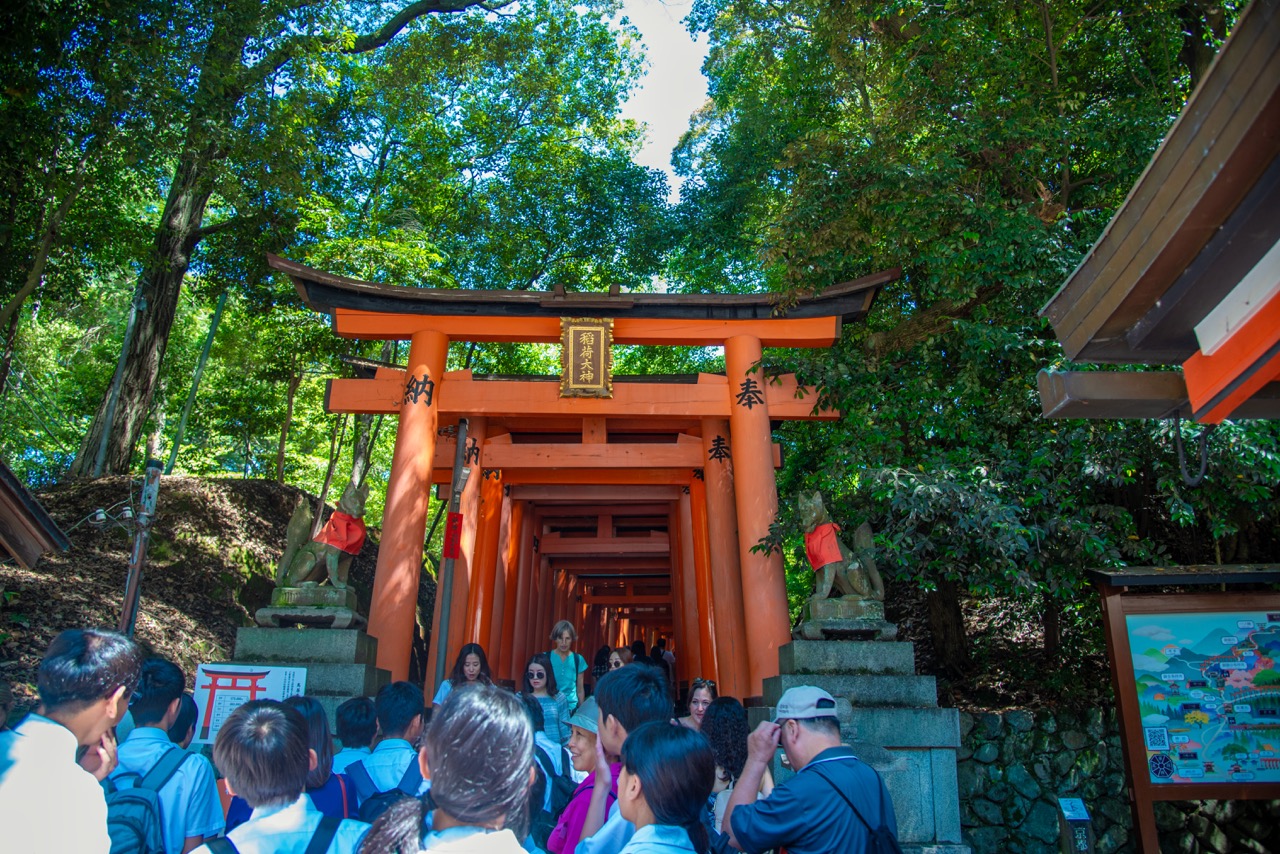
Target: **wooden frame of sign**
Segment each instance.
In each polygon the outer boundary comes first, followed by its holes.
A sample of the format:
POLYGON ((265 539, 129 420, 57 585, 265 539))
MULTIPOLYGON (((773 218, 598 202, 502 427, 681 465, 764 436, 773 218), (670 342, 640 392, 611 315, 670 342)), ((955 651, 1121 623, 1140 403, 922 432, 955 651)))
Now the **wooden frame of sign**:
POLYGON ((613 398, 613 368, 612 351, 614 322, 612 318, 561 318, 561 369, 560 398, 613 398))
POLYGON ((1272 674, 1255 687, 1253 678, 1273 669, 1280 657, 1280 591, 1227 592, 1226 585, 1280 583, 1280 566, 1250 566, 1133 567, 1120 570, 1090 570, 1087 575, 1097 584, 1101 598, 1111 672, 1118 701, 1126 780, 1141 851, 1158 854, 1159 846, 1153 806, 1155 801, 1280 799, 1280 684, 1271 684, 1272 674), (1206 584, 1220 586, 1221 592, 1160 592, 1161 587, 1206 584))

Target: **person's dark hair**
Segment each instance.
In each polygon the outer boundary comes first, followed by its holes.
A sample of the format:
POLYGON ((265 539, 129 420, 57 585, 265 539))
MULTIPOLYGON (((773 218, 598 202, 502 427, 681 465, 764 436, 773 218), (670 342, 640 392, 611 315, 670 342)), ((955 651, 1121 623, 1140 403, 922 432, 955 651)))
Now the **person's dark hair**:
POLYGON ((297 710, 305 719, 307 726, 309 747, 316 752, 317 760, 316 768, 309 771, 306 782, 307 789, 313 789, 321 787, 327 783, 332 771, 333 750, 332 739, 326 713, 319 701, 309 696, 292 696, 284 700, 284 704, 297 710))
POLYGON ((457 657, 451 674, 449 678, 455 688, 467 682, 464 672, 464 668, 466 657, 471 654, 477 655, 480 662, 480 673, 477 681, 487 684, 492 684, 492 677, 489 663, 482 647, 475 643, 467 643, 461 649, 457 657))
POLYGON ((425 705, 423 693, 416 685, 406 681, 397 681, 384 686, 378 692, 375 702, 376 720, 384 737, 393 738, 402 738, 416 716, 422 715, 425 705))
POLYGON ((486 825, 505 815, 504 827, 511 830, 519 841, 528 835, 530 772, 533 762, 533 732, 521 701, 512 693, 496 686, 470 683, 455 690, 438 706, 424 737, 424 748, 429 759, 432 787, 422 799, 404 798, 394 804, 376 820, 363 843, 362 851, 420 851, 424 811, 439 808, 464 825, 486 825))
POLYGON ((354 697, 339 705, 336 711, 336 733, 344 748, 370 747, 376 728, 376 721, 374 701, 367 697, 354 697))
POLYGON ((131 696, 137 684, 145 653, 132 640, 117 632, 95 629, 68 629, 53 638, 42 659, 37 674, 37 686, 41 704, 49 711, 72 707, 83 707, 110 696, 123 685, 125 696, 131 696))
POLYGON ((708 741, 713 751, 715 762, 733 781, 741 775, 747 756, 747 740, 749 733, 747 712, 739 701, 731 697, 720 697, 713 700, 707 709, 702 722, 701 731, 708 741))
POLYGON ((523 677, 523 693, 533 694, 533 689, 527 675, 529 665, 537 664, 544 667, 547 675, 545 688, 549 696, 555 697, 559 691, 549 655, 543 651, 531 656, 526 666, 523 677))
POLYGON ((518 695, 524 707, 535 733, 544 729, 545 725, 545 716, 541 704, 537 698, 528 692, 525 692, 518 695))
POLYGON ((257 700, 239 706, 223 723, 216 738, 213 753, 215 765, 225 775, 232 790, 253 808, 290 804, 303 793, 310 769, 307 721, 297 709, 274 700, 257 700))
POLYGON ((624 666, 633 662, 634 660, 634 654, 629 646, 621 646, 614 650, 618 655, 624 666))
POLYGON ((633 659, 633 663, 653 667, 657 666, 655 661, 649 656, 643 653, 635 655, 633 659))
POLYGON ((181 696, 178 714, 173 724, 168 731, 169 740, 176 744, 180 744, 187 739, 188 735, 197 723, 199 710, 193 696, 190 692, 184 692, 181 696))
POLYGON ((622 747, 621 762, 628 773, 639 778, 644 799, 659 825, 674 825, 685 829, 696 852, 706 854, 709 848, 709 834, 701 819, 702 810, 713 788, 715 775, 715 762, 712 750, 705 737, 698 732, 663 721, 644 724, 629 733, 622 747))
POLYGON ((840 728, 838 719, 835 717, 817 717, 819 718, 796 719, 798 723, 813 732, 838 738, 840 737, 840 728))
POLYGON ((142 664, 138 683, 132 695, 129 706, 135 725, 140 726, 156 724, 160 722, 173 702, 182 696, 185 686, 185 678, 180 668, 172 662, 158 657, 151 657, 142 664))
POLYGON ((645 646, 643 640, 634 640, 630 647, 634 658, 645 655, 645 646))
POLYGON ((672 706, 667 690, 665 678, 662 671, 650 665, 633 664, 611 671, 600 679, 595 694, 602 720, 612 715, 628 733, 646 723, 653 721, 668 721, 672 713, 672 706))
POLYGON ((593 669, 607 669, 609 658, 612 652, 612 648, 606 644, 599 649, 594 657, 593 664, 593 669))
POLYGON ((716 681, 700 677, 693 680, 690 684, 688 694, 688 702, 692 701, 694 693, 700 690, 706 690, 710 695, 712 701, 716 700, 719 696, 716 681))
POLYGON ((659 637, 656 642, 656 647, 661 650, 665 651, 666 645, 666 639, 663 637, 659 637))

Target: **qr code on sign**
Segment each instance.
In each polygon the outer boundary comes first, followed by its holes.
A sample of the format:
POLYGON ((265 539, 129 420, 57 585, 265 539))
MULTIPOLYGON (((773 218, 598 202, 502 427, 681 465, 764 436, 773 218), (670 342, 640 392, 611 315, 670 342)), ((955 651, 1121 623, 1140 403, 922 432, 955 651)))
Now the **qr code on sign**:
POLYGON ((1165 728, 1145 728, 1144 731, 1146 747, 1149 750, 1160 751, 1169 750, 1169 743, 1168 730, 1165 728))

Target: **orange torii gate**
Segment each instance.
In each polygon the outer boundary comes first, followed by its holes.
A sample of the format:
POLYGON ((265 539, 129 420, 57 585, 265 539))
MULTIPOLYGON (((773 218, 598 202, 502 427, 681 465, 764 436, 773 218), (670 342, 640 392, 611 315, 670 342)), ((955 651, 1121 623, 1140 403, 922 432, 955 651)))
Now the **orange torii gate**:
POLYGON ((456 444, 448 429, 468 419, 466 458, 474 473, 459 496, 464 520, 451 602, 436 601, 436 627, 446 603, 452 618, 447 640, 433 633, 429 661, 434 662, 441 639, 450 651, 471 640, 485 646, 496 676, 519 680, 527 655, 547 648, 553 622, 568 618, 580 629, 579 651, 589 657, 599 644, 674 635, 679 651, 678 673, 717 678, 723 694, 744 697, 760 695, 763 679, 777 672, 777 649, 790 638, 781 555, 752 552, 775 518, 778 502, 773 470, 781 461, 771 437, 771 421, 838 418, 838 412, 816 409, 816 393, 789 376, 765 378, 759 367, 763 347, 830 347, 844 323, 864 317, 879 287, 900 275, 896 269, 835 286, 779 314, 766 296, 529 292, 418 289, 375 284, 334 276, 270 255, 270 265, 291 277, 309 308, 331 315, 335 333, 348 338, 410 340, 407 369, 380 366, 367 377, 329 381, 327 411, 398 414, 400 421, 383 514, 383 529, 369 618, 369 633, 378 638, 378 664, 402 680, 408 671, 430 487, 451 483, 456 444), (724 376, 615 378, 611 397, 561 398, 558 378, 478 377, 467 371, 446 371, 448 348, 453 341, 553 343, 561 339, 561 317, 611 317, 615 344, 723 346, 727 368, 724 376))

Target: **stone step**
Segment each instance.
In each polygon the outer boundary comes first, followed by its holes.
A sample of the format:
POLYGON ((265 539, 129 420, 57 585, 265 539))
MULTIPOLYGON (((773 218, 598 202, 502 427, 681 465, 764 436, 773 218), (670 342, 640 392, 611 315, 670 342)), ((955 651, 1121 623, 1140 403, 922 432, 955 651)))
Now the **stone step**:
POLYGON ((936 679, 932 676, 900 675, 792 674, 765 678, 763 685, 763 696, 766 704, 775 705, 785 691, 793 687, 809 685, 824 689, 834 696, 847 698, 855 707, 908 707, 929 708, 937 706, 936 679))
POLYGON ((915 671, 913 643, 905 642, 849 641, 795 641, 779 648, 780 674, 893 674, 912 675, 915 671))
POLYGON ((377 640, 363 631, 355 629, 279 628, 243 627, 238 629, 233 660, 237 662, 269 662, 274 663, 303 660, 336 664, 375 664, 377 656, 377 640))
MULTIPOLYGON (((844 698, 837 698, 837 716, 840 721, 842 740, 847 744, 866 744, 888 749, 903 748, 958 748, 960 744, 959 711, 952 708, 862 708, 847 706, 844 698)), ((750 729, 754 729, 761 722, 773 719, 777 709, 770 707, 753 707, 747 709, 750 729)))

